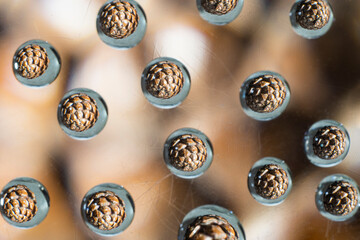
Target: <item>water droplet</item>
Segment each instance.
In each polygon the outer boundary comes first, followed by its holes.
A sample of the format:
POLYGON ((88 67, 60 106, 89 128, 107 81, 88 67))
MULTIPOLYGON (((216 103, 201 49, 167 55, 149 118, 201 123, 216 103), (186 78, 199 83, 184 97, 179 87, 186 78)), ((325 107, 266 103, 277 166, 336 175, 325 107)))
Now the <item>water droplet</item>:
MULTIPOLYGON (((81 213, 83 220, 88 228, 92 231, 100 235, 106 236, 110 236, 118 234, 122 232, 129 227, 134 217, 135 211, 135 206, 132 198, 129 192, 123 187, 119 185, 111 183, 105 183, 96 186, 89 190, 84 197, 81 204, 81 213), (123 204, 125 213, 121 223, 115 227, 108 229, 101 229, 92 223, 89 219, 87 214, 89 201, 94 195, 100 192, 104 193, 108 191, 111 192, 111 195, 119 198, 121 203, 123 204)), ((114 200, 114 197, 110 198, 114 200)), ((103 221, 106 222, 106 220, 103 221)))
POLYGON ((100 9, 96 21, 96 25, 98 34, 101 40, 108 45, 114 48, 119 49, 128 49, 136 46, 143 38, 146 32, 147 24, 146 16, 142 8, 136 1, 132 0, 121 1, 117 0, 108 0, 100 9), (116 16, 111 18, 108 14, 116 14, 116 16))
POLYGON ((84 88, 78 88, 69 91, 64 95, 59 104, 57 114, 59 124, 63 131, 69 136, 75 139, 88 139, 93 137, 97 135, 105 126, 107 121, 108 113, 106 104, 102 97, 99 94, 92 90, 84 88))
POLYGON ((290 170, 286 163, 282 160, 272 157, 265 157, 254 164, 251 169, 248 176, 248 187, 251 194, 255 200, 264 205, 276 205, 282 203, 286 198, 290 192, 292 187, 292 178, 290 170))
MULTIPOLYGON (((10 224, 16 227, 23 228, 31 228, 36 226, 44 220, 47 215, 50 205, 50 200, 49 195, 45 187, 38 181, 34 179, 26 177, 20 177, 22 178, 17 178, 9 182, 3 189, 1 193, 1 202, 0 200, 1 213, 4 219, 10 224), (28 201, 29 203, 29 210, 32 213, 22 216, 15 216, 6 214, 6 207, 5 202, 9 200, 7 197, 7 193, 10 191, 16 195, 18 191, 22 191, 26 190, 28 199, 22 199, 22 201, 28 201), (35 207, 31 209, 32 203, 33 202, 35 207), (22 219, 20 221, 14 219, 22 219)), ((14 197, 12 197, 12 201, 16 201, 14 197)), ((13 203, 13 208, 15 208, 13 203)), ((24 196, 22 192, 22 196, 24 196)))
POLYGON ((243 7, 244 2, 243 0, 239 0, 227 1, 229 3, 220 5, 218 2, 216 5, 210 3, 210 1, 204 0, 197 0, 196 2, 199 13, 202 18, 212 24, 217 25, 224 25, 229 23, 233 21, 240 13, 243 7))
POLYGON ((281 115, 281 114, 286 108, 290 100, 290 95, 291 95, 289 86, 286 80, 279 74, 274 72, 268 71, 261 71, 255 73, 251 75, 245 80, 240 89, 240 102, 244 111, 248 116, 260 121, 266 121, 271 120, 281 115))
POLYGON ((14 55, 13 60, 13 71, 15 76, 18 81, 27 86, 34 87, 42 87, 47 85, 53 82, 57 77, 60 71, 61 66, 61 62, 60 57, 54 47, 47 42, 42 40, 31 40, 26 42, 19 46, 14 55))
POLYGON ((313 3, 302 0, 297 0, 293 5, 290 12, 290 20, 293 30, 299 35, 305 38, 310 39, 315 39, 320 37, 327 33, 331 27, 334 20, 333 12, 331 7, 327 0, 319 0, 309 8, 306 4, 311 4, 313 3), (317 11, 314 11, 314 5, 317 9, 318 7, 317 11), (313 15, 316 14, 316 16, 313 15))
POLYGON ((305 134, 304 139, 304 147, 307 157, 310 161, 313 164, 320 167, 332 167, 342 162, 347 155, 349 150, 350 144, 350 138, 348 133, 344 126, 340 123, 336 121, 332 120, 322 120, 313 124, 305 134), (328 144, 324 144, 323 141, 327 141, 328 144), (331 130, 329 133, 329 128, 331 130))
MULTIPOLYGON (((163 153, 165 162, 170 171, 175 175, 181 178, 189 179, 196 178, 202 175, 210 166, 212 162, 213 158, 213 150, 212 145, 210 141, 205 134, 196 129, 190 128, 183 128, 177 130, 170 134, 165 143, 163 153), (193 162, 188 165, 183 162, 182 156, 178 158, 178 163, 176 166, 173 159, 171 159, 170 154, 172 154, 172 148, 176 150, 174 145, 174 141, 178 141, 182 145, 182 149, 186 145, 182 143, 190 142, 191 146, 194 142, 198 150, 196 153, 197 160, 204 158, 201 164, 198 163, 201 161, 193 162), (200 148, 203 149, 203 144, 205 147, 205 151, 201 152, 200 148), (206 151, 206 154, 203 153, 206 151)), ((189 149, 188 153, 191 154, 189 149)))
POLYGON ((178 106, 184 101, 188 94, 190 90, 191 82, 190 75, 186 67, 179 61, 173 58, 167 57, 161 57, 153 60, 146 66, 142 74, 141 81, 141 85, 143 93, 146 98, 150 103, 156 107, 164 109, 169 109, 174 108, 178 106))
POLYGON ((321 181, 318 187, 316 192, 315 199, 316 205, 321 215, 333 221, 345 221, 350 219, 355 216, 359 209, 359 189, 357 183, 351 178, 345 175, 341 174, 335 174, 326 177, 321 181), (331 204, 331 202, 337 202, 341 198, 341 205, 347 205, 345 206, 340 206, 336 204, 331 204), (336 187, 336 192, 332 191, 336 187), (344 197, 347 198, 345 202, 344 197))

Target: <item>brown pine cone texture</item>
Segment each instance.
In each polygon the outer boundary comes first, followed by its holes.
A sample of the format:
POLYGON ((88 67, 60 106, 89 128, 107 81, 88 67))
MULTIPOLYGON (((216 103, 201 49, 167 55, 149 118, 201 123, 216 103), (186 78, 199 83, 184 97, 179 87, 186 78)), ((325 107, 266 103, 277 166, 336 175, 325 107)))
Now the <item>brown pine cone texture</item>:
POLYGON ((327 189, 324 194, 323 200, 324 206, 326 211, 334 215, 340 215, 344 216, 352 212, 358 203, 358 194, 356 189, 350 183, 343 181, 338 181, 329 185, 327 189))
POLYGON ((99 116, 99 114, 96 103, 94 99, 87 95, 82 93, 77 93, 79 94, 74 94, 69 97, 63 102, 61 110, 62 117, 62 121, 65 126, 70 129, 77 132, 81 132, 90 128, 95 124, 99 116))
POLYGON ((110 230, 115 228, 119 226, 124 220, 126 216, 125 209, 125 205, 122 199, 121 199, 114 193, 110 191, 102 191, 98 192, 91 196, 87 203, 86 214, 88 219, 91 224, 101 230, 110 230))
POLYGON ((50 61, 47 54, 45 49, 38 45, 32 44, 26 46, 19 51, 16 57, 16 61, 18 64, 18 68, 17 70, 22 77, 30 79, 36 78, 42 75, 48 67, 50 61))
POLYGON ((100 15, 100 24, 101 28, 105 35, 112 38, 117 39, 122 39, 131 35, 136 29, 138 25, 139 17, 137 12, 134 6, 128 2, 115 0, 104 7, 100 15))
POLYGON ((330 9, 329 5, 327 1, 321 0, 303 0, 298 6, 296 12, 296 20, 299 25, 304 28, 309 30, 313 30, 320 29, 326 25, 329 21, 330 15, 330 9))
POLYGON ((160 98, 167 99, 172 97, 178 94, 183 87, 184 81, 183 75, 181 69, 175 64, 171 62, 167 61, 162 61, 153 65, 149 70, 146 76, 146 87, 149 93, 155 97, 160 98))
POLYGON ((35 194, 29 189, 23 185, 16 185, 11 187, 4 193, 3 200, 4 204, 3 207, 3 211, 5 214, 11 221, 21 223, 26 222, 32 219, 36 215, 37 211, 36 201, 35 194))
POLYGON ((313 142, 313 148, 314 154, 323 159, 334 159, 341 155, 345 150, 345 137, 346 139, 344 132, 337 127, 333 126, 327 126, 318 130, 314 137, 313 142))
POLYGON ((201 216, 195 219, 194 222, 189 225, 185 234, 185 240, 238 240, 238 234, 230 223, 225 219, 219 216, 213 215, 204 215, 206 216, 201 216))
POLYGON ((246 90, 245 97, 247 106, 254 111, 262 113, 267 112, 265 113, 272 112, 282 105, 285 99, 286 95, 286 89, 284 83, 279 79, 271 75, 263 75, 252 80, 249 84, 246 90))
POLYGON ((255 188, 256 192, 262 197, 266 199, 276 199, 280 197, 285 194, 285 193, 288 188, 289 181, 287 173, 282 168, 277 165, 271 164, 266 165, 259 169, 254 178, 255 188))
POLYGON ((206 12, 213 14, 219 15, 223 15, 229 12, 235 8, 237 4, 238 0, 202 0, 201 2, 202 6, 206 12))
POLYGON ((185 134, 178 137, 173 140, 170 147, 169 152, 170 157, 172 165, 178 169, 185 171, 193 171, 201 167, 205 161, 207 156, 207 150, 205 145, 203 141, 199 138, 193 135, 189 134, 185 134))

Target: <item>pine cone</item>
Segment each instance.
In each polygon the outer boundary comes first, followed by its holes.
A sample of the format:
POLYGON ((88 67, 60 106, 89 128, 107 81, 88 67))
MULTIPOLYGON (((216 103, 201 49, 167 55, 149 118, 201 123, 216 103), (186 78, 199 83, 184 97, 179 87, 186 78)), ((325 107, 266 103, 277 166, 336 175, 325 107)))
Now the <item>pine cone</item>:
POLYGON ((121 199, 114 193, 110 191, 100 191, 91 196, 87 203, 86 212, 87 218, 91 224, 101 230, 110 230, 115 228, 119 226, 124 220, 126 216, 125 209, 125 205, 122 199, 121 199))
POLYGON ((318 130, 314 137, 313 142, 313 148, 314 154, 323 159, 334 159, 341 155, 344 152, 345 148, 345 137, 346 139, 344 132, 339 129, 338 127, 332 126, 327 126, 318 130))
POLYGON ((337 181, 331 184, 330 184, 324 194, 323 199, 324 206, 326 211, 334 215, 341 215, 343 216, 348 214, 353 211, 358 203, 358 194, 356 188, 349 183, 344 181, 337 181))
POLYGON ((81 132, 90 128, 94 126, 98 118, 99 114, 96 103, 97 102, 88 95, 81 93, 77 93, 79 94, 74 94, 69 97, 63 102, 61 110, 62 116, 62 121, 65 126, 70 129, 77 132, 81 132))
POLYGON ((298 6, 296 10, 296 20, 299 25, 304 28, 309 30, 313 30, 320 29, 326 25, 329 21, 330 15, 330 8, 326 0, 303 0, 298 6))
POLYGON ((136 10, 134 6, 128 2, 116 0, 107 4, 103 9, 100 15, 100 24, 101 28, 105 35, 112 38, 117 39, 122 39, 132 34, 136 29, 138 24, 139 18, 136 10))
POLYGON ((223 15, 229 12, 235 8, 237 4, 238 0, 202 0, 201 3, 206 12, 213 14, 219 15, 223 15))
POLYGON ((272 112, 283 104, 286 96, 286 89, 284 83, 279 79, 271 75, 264 75, 254 79, 250 82, 246 91, 246 102, 249 108, 250 108, 254 111, 262 113, 265 112, 272 112))
POLYGON ((271 164, 266 165, 259 169, 254 178, 256 192, 262 197, 266 199, 276 199, 284 195, 288 187, 289 182, 287 173, 283 169, 277 165, 271 164))
POLYGON ((11 221, 21 223, 26 222, 32 219, 36 215, 37 211, 36 201, 35 194, 24 185, 16 185, 9 188, 5 193, 3 197, 3 203, 4 201, 3 210, 5 214, 11 221))
POLYGON ((213 215, 204 215, 206 216, 201 216, 195 219, 194 222, 189 225, 185 234, 185 240, 238 240, 238 234, 230 223, 225 219, 219 216, 213 215))
POLYGON ((50 61, 47 54, 45 49, 38 45, 32 44, 26 46, 19 51, 16 57, 16 61, 18 64, 18 68, 17 70, 22 77, 30 79, 36 78, 42 75, 48 67, 50 61))
POLYGON ((172 141, 169 151, 170 158, 171 160, 171 164, 178 169, 185 171, 193 171, 201 167, 205 161, 207 156, 207 152, 206 147, 203 141, 199 138, 193 135, 189 134, 185 134, 178 137, 172 141))
POLYGON ((183 87, 184 81, 183 75, 181 69, 175 64, 171 62, 167 61, 162 61, 153 65, 149 70, 146 77, 146 87, 149 93, 155 97, 160 98, 167 99, 172 97, 178 94, 183 87))

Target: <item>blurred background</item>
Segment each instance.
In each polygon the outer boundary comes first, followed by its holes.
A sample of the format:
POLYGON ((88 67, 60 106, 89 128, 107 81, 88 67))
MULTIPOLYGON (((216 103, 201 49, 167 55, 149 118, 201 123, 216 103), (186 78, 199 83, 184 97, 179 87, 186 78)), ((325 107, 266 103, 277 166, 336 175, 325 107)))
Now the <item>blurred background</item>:
POLYGON ((295 34, 288 18, 293 1, 283 0, 246 0, 242 11, 236 20, 225 26, 213 26, 199 16, 195 0, 137 0, 147 14, 148 26, 144 40, 137 47, 127 50, 115 50, 104 44, 97 35, 95 21, 98 10, 105 1, 94 0, 0 0, 0 186, 4 186, 12 179, 25 176, 37 179, 47 187, 52 202, 47 218, 37 227, 26 230, 15 228, 0 218, 0 239, 103 239, 87 229, 80 216, 80 202, 89 188, 108 181, 122 185, 132 194, 136 207, 135 219, 129 228, 120 235, 106 239, 147 240, 161 240, 176 239, 179 225, 187 212, 203 204, 217 204, 234 211, 243 225, 247 239, 288 240, 329 239, 360 239, 360 216, 343 223, 332 222, 321 216, 315 205, 315 191, 322 178, 334 173, 344 173, 360 183, 360 17, 360 0, 331 1, 336 20, 327 34, 316 40, 307 40, 295 34), (75 87, 85 87, 97 91, 105 100, 109 109, 108 123, 102 132, 92 140, 80 141, 71 139, 59 127, 56 115, 57 105, 65 92, 75 87), (140 88, 141 73, 148 62, 159 56, 173 57, 183 62, 190 72, 192 84, 189 96, 179 107, 169 110, 157 109, 147 102, 140 88), (215 154, 213 164, 202 177, 192 180, 182 180, 170 174, 162 158, 163 144, 170 133, 181 127, 196 128, 205 133, 212 142, 215 154), (258 122, 246 116, 239 105, 239 90, 242 83, 250 74, 262 70, 272 70, 286 77, 292 91, 290 104, 280 117, 268 122, 258 122), (15 79, 12 70, 12 57, 19 45, 30 39, 44 39, 56 48, 62 58, 62 68, 59 76, 51 85, 37 89, 24 86, 15 79), (333 119, 344 124, 350 134, 351 144, 349 154, 340 165, 327 169, 314 166, 307 160, 302 143, 305 131, 315 122, 322 119, 333 119), (285 160, 293 172, 293 190, 281 205, 271 207, 261 205, 252 198, 247 188, 247 174, 255 161, 267 156, 273 156, 285 160))

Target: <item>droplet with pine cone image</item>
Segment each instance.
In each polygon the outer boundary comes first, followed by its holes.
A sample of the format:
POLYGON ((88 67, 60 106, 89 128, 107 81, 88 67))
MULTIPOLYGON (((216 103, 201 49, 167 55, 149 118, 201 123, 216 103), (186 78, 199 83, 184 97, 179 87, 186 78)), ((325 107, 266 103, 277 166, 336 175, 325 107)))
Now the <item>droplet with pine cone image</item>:
POLYGON ((88 139, 93 137, 96 135, 104 128, 107 121, 107 107, 105 102, 99 94, 94 91, 89 89, 82 88, 80 89, 74 89, 66 93, 63 97, 58 106, 58 121, 61 127, 66 134, 73 138, 78 139, 88 139))
POLYGON ((241 224, 235 214, 231 211, 220 206, 216 205, 203 205, 193 209, 187 213, 182 222, 180 226, 178 236, 178 240, 206 240, 210 239, 215 240, 245 240, 245 234, 241 224))
POLYGON ((212 24, 217 25, 223 25, 228 24, 236 19, 240 13, 243 7, 244 0, 197 0, 197 7, 200 15, 203 19, 212 24))
POLYGON ((34 227, 42 222, 47 215, 49 208, 49 195, 45 187, 41 183, 36 180, 31 178, 24 178, 17 178, 9 182, 3 189, 1 193, 1 202, 0 200, 1 213, 5 220, 10 224, 16 227, 23 228, 30 228, 34 227))
POLYGON ((144 70, 142 74, 141 81, 141 85, 143 93, 146 98, 150 103, 156 107, 166 109, 174 108, 180 105, 184 101, 188 94, 190 90, 191 81, 189 72, 183 63, 176 59, 168 57, 161 57, 155 59, 148 63, 144 70))
POLYGON ((286 108, 290 100, 290 89, 288 84, 286 80, 279 74, 274 72, 266 71, 262 71, 253 74, 246 79, 242 85, 240 89, 240 102, 244 111, 248 116, 260 121, 266 121, 271 120, 279 116, 286 108))
POLYGON ((290 21, 292 25, 294 31, 299 35, 305 38, 312 39, 318 38, 322 36, 328 32, 331 26, 334 19, 332 9, 328 1, 326 0, 297 0, 293 5, 290 12, 290 21))
POLYGON ((164 145, 164 158, 166 165, 173 174, 179 177, 184 178, 194 178, 198 177, 204 173, 210 166, 212 162, 213 156, 213 151, 212 146, 210 141, 205 134, 196 129, 188 128, 183 128, 175 131, 168 137, 164 145))
POLYGON ((105 236, 110 236, 118 234, 125 230, 131 223, 133 219, 135 210, 133 199, 127 190, 123 187, 119 185, 111 183, 105 183, 96 186, 89 190, 84 197, 81 206, 82 217, 87 227, 97 234, 105 236))
POLYGON ((26 42, 19 46, 14 55, 13 60, 13 71, 16 78, 19 82, 27 86, 34 87, 42 87, 47 85, 53 82, 57 77, 60 71, 61 66, 61 62, 60 57, 54 47, 47 42, 42 40, 31 40, 26 42))
POLYGON ((332 120, 325 119, 314 123, 305 134, 304 139, 304 146, 307 157, 310 161, 313 164, 320 167, 332 167, 339 164, 344 160, 348 153, 350 146, 350 138, 348 133, 345 127, 340 123, 336 121, 332 120))
POLYGON ((350 219, 354 217, 358 211, 359 205, 359 189, 357 183, 351 178, 345 175, 341 174, 335 174, 326 177, 321 181, 319 185, 317 190, 315 199, 317 207, 320 213, 325 217, 333 221, 345 221, 350 219))
POLYGON ((123 1, 117 0, 109 0, 99 10, 96 22, 97 30, 99 36, 102 41, 108 45, 114 48, 121 49, 128 49, 133 47, 137 45, 143 38, 145 34, 147 25, 146 17, 144 12, 142 8, 136 1, 132 0, 123 1))
POLYGON ((248 187, 251 194, 255 200, 262 204, 267 205, 275 205, 279 204, 284 201, 291 190, 292 186, 292 181, 290 169, 284 161, 273 157, 266 157, 256 162, 251 169, 248 176, 248 187))

